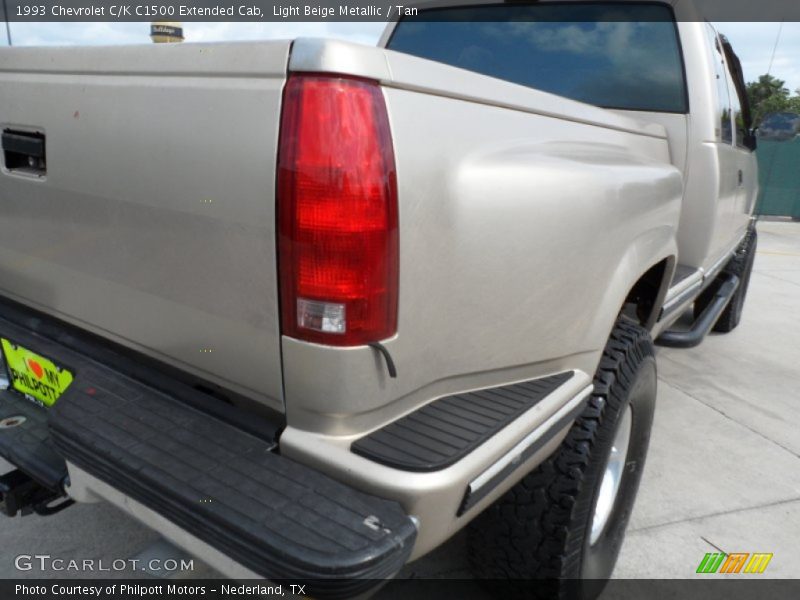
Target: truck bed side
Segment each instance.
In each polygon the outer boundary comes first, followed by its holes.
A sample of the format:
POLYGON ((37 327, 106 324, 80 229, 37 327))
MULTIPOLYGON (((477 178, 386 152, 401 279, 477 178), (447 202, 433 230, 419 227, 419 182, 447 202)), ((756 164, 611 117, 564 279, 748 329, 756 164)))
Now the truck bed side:
POLYGON ((281 93, 290 43, 266 43, 103 48, 9 49, 0 54, 0 129, 45 134, 47 158, 46 173, 41 178, 5 168, 0 176, 0 293, 158 358, 209 381, 282 410, 278 332, 274 213, 274 172, 281 93))

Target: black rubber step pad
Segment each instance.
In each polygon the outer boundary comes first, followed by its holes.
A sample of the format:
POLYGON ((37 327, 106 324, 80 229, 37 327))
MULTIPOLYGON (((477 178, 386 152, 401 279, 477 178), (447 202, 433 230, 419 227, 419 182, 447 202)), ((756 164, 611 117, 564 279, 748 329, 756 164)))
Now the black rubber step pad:
POLYGON ((351 451, 375 462, 403 470, 421 472, 440 470, 455 463, 543 399, 571 378, 574 373, 570 371, 543 378, 505 386, 443 397, 354 442, 351 451))
POLYGON ((56 450, 48 432, 47 421, 47 410, 27 399, 20 394, 10 390, 2 390, 0 394, 0 456, 26 473, 40 484, 54 491, 61 491, 62 483, 67 474, 66 463, 56 450))
POLYGON ((361 493, 315 470, 272 452, 267 442, 124 378, 108 382, 99 372, 83 370, 81 387, 72 386, 51 411, 49 428, 59 450, 70 461, 171 520, 269 580, 309 580, 323 578, 312 587, 319 596, 345 596, 367 589, 375 584, 357 579, 379 579, 392 575, 407 561, 417 530, 398 503, 361 493))

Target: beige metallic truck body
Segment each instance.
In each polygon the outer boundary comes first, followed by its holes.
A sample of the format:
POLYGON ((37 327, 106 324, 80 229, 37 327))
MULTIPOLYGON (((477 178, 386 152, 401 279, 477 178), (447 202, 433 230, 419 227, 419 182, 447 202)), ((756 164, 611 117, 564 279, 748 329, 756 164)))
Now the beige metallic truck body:
MULTIPOLYGON (((41 177, 4 168, 0 176, 0 294, 184 371, 248 409, 285 419, 279 452, 365 491, 398 501, 417 520, 419 532, 412 558, 425 554, 452 535, 557 447, 568 425, 464 516, 455 516, 466 486, 515 456, 514 447, 549 430, 586 397, 608 334, 632 291, 642 280, 654 284, 652 306, 643 322, 656 336, 681 314, 658 320, 665 301, 689 306, 706 278, 714 275, 741 242, 752 212, 756 181, 753 155, 720 143, 713 97, 712 54, 703 22, 679 22, 692 113, 679 115, 605 110, 504 81, 389 50, 327 40, 169 45, 109 48, 9 49, 0 50, 0 128, 44 133, 47 141, 47 174, 41 177), (275 221, 275 172, 282 94, 287 73, 341 74, 380 82, 390 121, 398 177, 400 266, 397 334, 381 341, 396 363, 399 377, 388 378, 379 354, 367 346, 344 348, 299 341, 280 333, 275 221), (352 453, 351 442, 442 396, 538 378, 573 370, 573 379, 464 458, 443 470, 407 474, 352 453), (670 286, 679 263, 690 277, 670 286), (745 171, 744 185, 735 183, 738 170, 745 171)), ((231 575, 242 576, 243 569, 75 466, 70 494, 82 501, 105 497, 231 575)))

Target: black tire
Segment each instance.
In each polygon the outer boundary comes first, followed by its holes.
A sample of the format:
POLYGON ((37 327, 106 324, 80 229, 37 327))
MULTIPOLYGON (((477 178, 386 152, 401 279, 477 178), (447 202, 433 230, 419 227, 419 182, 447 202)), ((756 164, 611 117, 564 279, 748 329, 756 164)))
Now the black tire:
MULTIPOLYGON (((740 280, 740 284, 737 290, 711 330, 720 333, 728 333, 739 325, 742 315, 756 253, 757 245, 757 233, 754 225, 748 231, 744 239, 734 255, 723 269, 723 273, 736 275, 740 280)), ((695 302, 694 309, 695 319, 699 316, 712 299, 719 285, 715 283, 701 293, 695 302)))
POLYGON ((621 318, 613 329, 594 379, 594 391, 583 414, 578 418, 557 452, 476 518, 468 529, 468 554, 472 572, 476 578, 493 580, 492 589, 496 595, 531 598, 597 598, 615 566, 638 488, 647 451, 655 406, 656 386, 656 367, 652 340, 646 329, 621 318), (590 544, 590 531, 601 482, 618 427, 628 406, 632 409, 631 437, 618 493, 606 525, 595 544, 590 544), (506 585, 497 580, 509 580, 506 585))

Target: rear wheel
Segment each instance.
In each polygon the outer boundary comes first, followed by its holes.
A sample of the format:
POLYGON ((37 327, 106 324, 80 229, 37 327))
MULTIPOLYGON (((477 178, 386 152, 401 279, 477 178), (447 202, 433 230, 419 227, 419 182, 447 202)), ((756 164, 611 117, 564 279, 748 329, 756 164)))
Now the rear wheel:
POLYGON ((652 341, 646 329, 621 318, 612 332, 594 379, 594 391, 584 412, 576 421, 559 450, 478 517, 469 527, 469 557, 473 572, 477 578, 494 579, 493 586, 497 592, 497 579, 515 579, 503 592, 516 597, 594 598, 601 592, 615 565, 636 495, 649 442, 656 396, 656 368, 652 341), (530 580, 528 586, 518 580, 530 580))
MULTIPOLYGON (((741 320, 742 315, 756 253, 757 245, 757 234, 755 227, 751 227, 734 255, 723 269, 723 273, 733 274, 740 279, 740 284, 737 290, 713 327, 713 331, 721 333, 728 333, 737 327, 741 320)), ((699 316, 713 298, 718 286, 715 282, 696 299, 694 309, 695 317, 699 316)))

